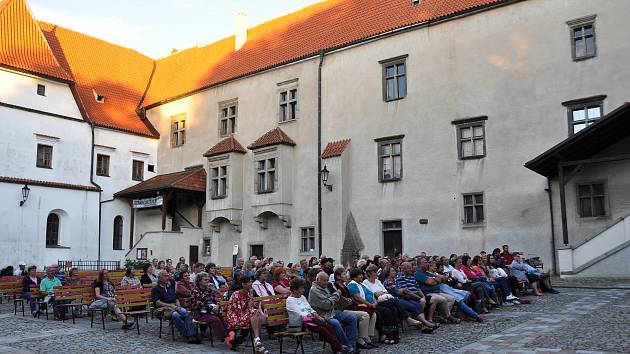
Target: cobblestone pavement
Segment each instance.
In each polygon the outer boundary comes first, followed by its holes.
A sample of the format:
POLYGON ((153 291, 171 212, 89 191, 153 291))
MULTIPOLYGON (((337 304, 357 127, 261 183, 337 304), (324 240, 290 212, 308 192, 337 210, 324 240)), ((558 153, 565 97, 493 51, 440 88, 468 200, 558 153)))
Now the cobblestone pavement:
MULTIPOLYGON (((630 290, 608 290, 567 288, 557 295, 547 295, 541 298, 530 297, 532 304, 506 307, 487 315, 484 324, 465 321, 458 325, 444 325, 433 334, 427 335, 407 327, 400 344, 366 351, 371 354, 412 353, 550 353, 554 352, 569 353, 619 352, 630 353, 630 290)), ((70 320, 63 323, 13 315, 13 306, 5 303, 0 308, 0 353, 20 354, 35 353, 152 353, 224 353, 229 351, 223 343, 216 343, 214 349, 206 339, 201 345, 186 344, 177 335, 175 343, 167 333, 158 339, 158 320, 141 321, 141 336, 134 331, 125 333, 120 329, 120 323, 107 320, 105 331, 97 323, 91 330, 89 318, 79 318, 74 326, 70 320)), ((305 338, 305 353, 329 353, 330 349, 323 350, 321 343, 305 338)), ((263 342, 275 353, 280 352, 277 343, 263 338, 263 342)), ((291 340, 285 340, 285 351, 293 352, 295 345, 291 340)), ((242 353, 250 353, 252 348, 240 348, 242 353)))

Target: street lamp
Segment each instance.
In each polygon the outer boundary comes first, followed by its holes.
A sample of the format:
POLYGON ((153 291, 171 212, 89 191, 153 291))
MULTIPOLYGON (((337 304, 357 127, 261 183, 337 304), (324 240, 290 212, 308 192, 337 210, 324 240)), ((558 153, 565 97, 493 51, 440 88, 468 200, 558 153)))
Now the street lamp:
POLYGON ((27 200, 29 195, 30 189, 25 183, 24 187, 22 187, 22 202, 21 200, 19 204, 21 208, 27 200))
POLYGON ((332 191, 332 185, 327 183, 328 181, 330 171, 328 170, 326 164, 323 169, 320 171, 321 175, 322 183, 329 191, 332 191))

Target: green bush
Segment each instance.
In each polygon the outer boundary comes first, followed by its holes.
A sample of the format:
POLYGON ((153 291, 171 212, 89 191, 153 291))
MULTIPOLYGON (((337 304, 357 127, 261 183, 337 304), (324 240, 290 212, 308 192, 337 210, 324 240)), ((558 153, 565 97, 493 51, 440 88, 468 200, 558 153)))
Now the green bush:
POLYGON ((132 267, 135 269, 142 269, 145 265, 150 263, 150 261, 146 260, 138 260, 126 259, 124 264, 124 268, 132 267))

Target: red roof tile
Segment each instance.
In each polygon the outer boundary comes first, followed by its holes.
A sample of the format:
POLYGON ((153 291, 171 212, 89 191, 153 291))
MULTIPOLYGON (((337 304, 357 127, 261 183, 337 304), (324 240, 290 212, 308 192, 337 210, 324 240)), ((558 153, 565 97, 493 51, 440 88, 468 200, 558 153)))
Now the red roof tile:
POLYGON ((46 187, 77 190, 92 191, 97 192, 102 191, 95 186, 85 185, 80 185, 57 182, 28 179, 15 177, 0 176, 0 182, 8 183, 21 184, 40 186, 46 187))
POLYGON ((202 168, 195 168, 188 170, 160 175, 153 177, 152 178, 125 189, 114 194, 115 197, 132 197, 142 193, 167 189, 177 189, 201 192, 206 192, 206 171, 202 168))
POLYGON ((208 157, 219 155, 232 152, 246 153, 245 149, 233 136, 229 136, 218 143, 209 149, 203 156, 208 157))
POLYGON ((324 150, 321 155, 321 159, 325 159, 338 156, 341 156, 344 151, 350 142, 350 139, 343 139, 345 140, 334 141, 327 144, 324 150))
POLYGON ((24 0, 5 0, 0 3, 0 65, 64 81, 71 81, 70 76, 59 64, 46 40, 41 32, 38 24, 24 0))
POLYGON ((456 14, 488 5, 502 3, 506 0, 422 0, 419 5, 413 5, 410 0, 329 0, 312 5, 295 12, 264 23, 249 29, 247 43, 239 50, 234 52, 234 35, 205 46, 187 49, 157 60, 155 74, 142 106, 146 107, 211 86, 289 62, 316 55, 321 51, 344 46, 397 29, 429 21, 437 20, 456 14))
POLYGON ((255 142, 248 146, 248 149, 252 150, 274 145, 278 145, 282 144, 284 145, 295 146, 296 144, 291 138, 278 127, 266 133, 255 141, 255 142))

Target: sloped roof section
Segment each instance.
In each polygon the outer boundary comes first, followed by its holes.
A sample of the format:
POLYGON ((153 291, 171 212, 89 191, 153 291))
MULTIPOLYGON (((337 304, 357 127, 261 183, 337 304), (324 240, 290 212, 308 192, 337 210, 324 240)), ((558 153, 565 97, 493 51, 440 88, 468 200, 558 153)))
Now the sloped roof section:
POLYGON ((300 10, 264 23, 249 29, 247 42, 240 50, 234 51, 234 35, 208 45, 187 49, 157 60, 156 71, 143 106, 148 107, 221 83, 266 69, 315 55, 321 51, 342 47, 391 31, 413 25, 441 19, 486 6, 508 2, 508 0, 422 0, 419 5, 415 5, 409 0, 328 0, 306 7, 300 10))
POLYGON ((208 157, 219 155, 232 152, 236 152, 245 154, 246 152, 245 148, 232 136, 229 136, 222 140, 218 143, 209 149, 203 156, 208 157))
POLYGON ((158 137, 158 134, 148 121, 140 117, 136 111, 149 83, 153 70, 154 60, 134 50, 120 46, 77 32, 55 25, 43 22, 38 22, 52 50, 61 65, 74 79, 78 96, 77 103, 84 108, 89 120, 98 126, 150 137, 158 137), (102 102, 97 102, 97 96, 102 96, 102 102))
POLYGON ((154 177, 118 192, 113 195, 116 197, 133 197, 144 193, 167 189, 178 189, 205 193, 206 187, 206 171, 202 168, 196 168, 188 170, 160 175, 154 177))
POLYGON ((0 65, 26 72, 66 82, 71 82, 71 78, 58 62, 32 14, 25 0, 1 0, 0 5, 0 65))
POLYGON ((248 149, 252 150, 275 145, 282 145, 295 146, 296 144, 287 134, 278 127, 266 133, 255 141, 255 142, 248 146, 248 149))
POLYGON ((341 156, 350 142, 350 138, 337 141, 329 142, 322 153, 321 158, 325 159, 338 156, 341 156))

